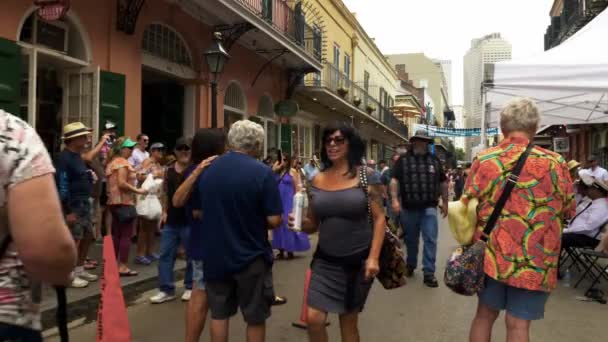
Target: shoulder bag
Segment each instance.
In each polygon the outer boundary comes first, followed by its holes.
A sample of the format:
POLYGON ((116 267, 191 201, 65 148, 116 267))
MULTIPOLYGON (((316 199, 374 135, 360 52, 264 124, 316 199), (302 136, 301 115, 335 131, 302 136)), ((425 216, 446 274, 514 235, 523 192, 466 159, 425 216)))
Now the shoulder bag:
POLYGON ((520 157, 516 165, 510 175, 508 176, 506 185, 486 225, 480 240, 469 246, 462 246, 456 249, 449 258, 444 275, 444 281, 447 287, 459 294, 467 296, 471 296, 480 292, 484 287, 485 276, 484 267, 485 252, 488 237, 494 228, 499 217, 508 199, 518 180, 519 176, 534 145, 529 144, 526 150, 520 157))
MULTIPOLYGON (((401 287, 406 284, 406 279, 405 274, 406 268, 404 252, 400 241, 398 237, 392 233, 389 227, 385 225, 385 235, 379 259, 379 263, 380 271, 376 277, 385 289, 393 289, 401 287)), ((371 204, 369 196, 367 173, 366 167, 359 168, 359 175, 360 185, 364 192, 367 200, 368 212, 368 218, 373 230, 373 218, 371 208, 371 204)))

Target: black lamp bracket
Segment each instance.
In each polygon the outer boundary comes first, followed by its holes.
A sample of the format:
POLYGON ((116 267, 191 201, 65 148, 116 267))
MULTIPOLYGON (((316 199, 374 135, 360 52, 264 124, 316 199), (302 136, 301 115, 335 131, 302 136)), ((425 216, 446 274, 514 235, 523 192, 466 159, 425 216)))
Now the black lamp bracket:
POLYGON ((237 23, 239 24, 227 25, 219 25, 214 27, 213 30, 215 32, 220 32, 222 35, 222 46, 229 52, 234 43, 238 41, 238 39, 251 30, 255 27, 250 23, 237 23))
POLYGON ((125 33, 129 35, 133 35, 134 34, 139 14, 146 0, 117 0, 117 30, 125 33))

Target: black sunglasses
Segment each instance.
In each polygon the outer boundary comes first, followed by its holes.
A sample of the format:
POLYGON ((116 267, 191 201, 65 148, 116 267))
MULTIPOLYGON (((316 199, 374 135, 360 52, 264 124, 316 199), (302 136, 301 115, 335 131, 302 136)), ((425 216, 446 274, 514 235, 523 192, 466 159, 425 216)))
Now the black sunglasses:
POLYGON ((176 151, 180 151, 187 152, 191 150, 191 148, 190 147, 186 145, 184 145, 176 147, 176 151))
POLYGON ((328 146, 331 145, 332 141, 335 145, 342 145, 345 143, 346 139, 344 136, 338 136, 334 137, 330 137, 326 138, 324 143, 328 146))

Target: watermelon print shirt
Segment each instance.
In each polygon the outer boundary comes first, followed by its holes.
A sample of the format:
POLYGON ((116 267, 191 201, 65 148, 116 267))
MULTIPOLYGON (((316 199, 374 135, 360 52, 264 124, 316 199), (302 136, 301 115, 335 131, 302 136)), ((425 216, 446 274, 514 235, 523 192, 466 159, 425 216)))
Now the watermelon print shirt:
MULTIPOLYGON (((534 146, 520 175, 519 180, 504 208, 488 240, 483 271, 490 277, 514 287, 536 291, 548 292, 555 289, 557 281, 557 267, 560 251, 563 222, 575 214, 574 192, 567 165, 563 157, 556 153, 534 146)), ((476 240, 479 239, 506 183, 506 179, 529 143, 527 139, 520 137, 504 139, 498 146, 480 152, 473 164, 465 188, 464 201, 474 198, 479 198, 476 240)))
MULTIPOLYGON (((36 177, 54 173, 54 169, 46 148, 33 128, 18 118, 0 110, 0 241, 4 241, 8 234, 7 200, 7 193, 13 186, 36 177)), ((40 315, 41 285, 29 279, 22 263, 13 247, 10 245, 6 253, 0 260, 0 322, 8 324, 21 326, 36 330, 41 330, 40 315)), ((12 227, 12 229, 19 229, 19 227, 12 227)))

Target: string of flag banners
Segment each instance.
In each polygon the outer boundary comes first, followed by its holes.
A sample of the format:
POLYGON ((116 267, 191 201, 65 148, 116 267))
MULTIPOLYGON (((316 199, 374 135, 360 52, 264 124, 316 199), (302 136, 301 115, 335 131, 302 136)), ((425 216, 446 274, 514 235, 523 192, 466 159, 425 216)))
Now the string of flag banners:
MULTIPOLYGON (((430 137, 476 137, 481 135, 481 128, 447 128, 427 125, 421 124, 415 124, 415 131, 422 130, 427 132, 430 137)), ((499 134, 499 130, 495 127, 496 128, 487 128, 486 133, 489 136, 495 136, 499 134)))

